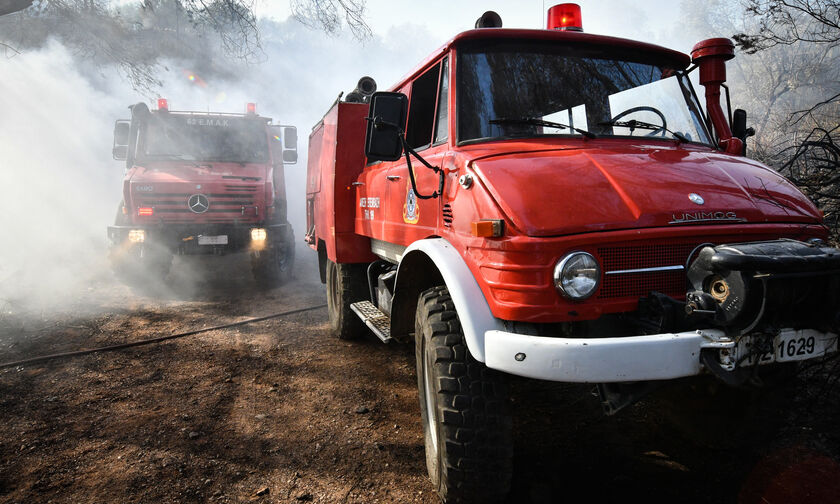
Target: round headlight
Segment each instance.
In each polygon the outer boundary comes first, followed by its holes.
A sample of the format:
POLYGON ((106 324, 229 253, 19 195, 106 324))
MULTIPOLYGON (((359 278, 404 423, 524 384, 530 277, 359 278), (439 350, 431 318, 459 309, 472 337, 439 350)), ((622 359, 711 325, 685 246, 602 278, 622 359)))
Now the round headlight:
POLYGON ((554 270, 554 278, 555 286, 562 295, 574 300, 584 300, 593 294, 599 285, 601 273, 599 264, 591 254, 579 251, 568 254, 557 263, 554 270))

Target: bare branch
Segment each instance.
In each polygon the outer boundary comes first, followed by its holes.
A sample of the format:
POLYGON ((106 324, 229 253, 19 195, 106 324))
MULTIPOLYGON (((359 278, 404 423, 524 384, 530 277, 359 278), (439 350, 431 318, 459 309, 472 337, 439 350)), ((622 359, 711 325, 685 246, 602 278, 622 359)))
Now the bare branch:
POLYGON ((363 40, 371 37, 371 31, 365 20, 366 0, 291 0, 291 5, 293 16, 304 25, 316 29, 321 29, 330 34, 337 34, 345 22, 357 40, 363 40))

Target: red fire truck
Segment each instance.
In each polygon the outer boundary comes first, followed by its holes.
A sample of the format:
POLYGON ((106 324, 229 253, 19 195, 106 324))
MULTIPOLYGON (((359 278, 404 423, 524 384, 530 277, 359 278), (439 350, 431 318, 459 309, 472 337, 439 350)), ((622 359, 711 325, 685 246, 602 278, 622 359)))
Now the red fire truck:
POLYGON ((131 119, 115 121, 113 158, 126 161, 126 173, 123 183, 123 200, 119 206, 114 225, 108 228, 112 264, 117 275, 127 280, 155 277, 161 279, 167 275, 174 254, 222 254, 239 251, 248 251, 255 281, 267 286, 279 284, 291 275, 294 258, 293 230, 287 219, 284 166, 297 161, 296 127, 271 124, 273 119, 257 115, 255 103, 246 104, 246 114, 235 114, 170 111, 167 99, 158 99, 158 110, 150 110, 143 102, 131 106, 131 119))
POLYGON ((752 386, 758 377, 837 350, 839 250, 825 246, 826 231, 820 211, 779 173, 745 156, 746 114, 738 109, 731 118, 720 102, 727 61, 735 55, 730 39, 700 41, 689 55, 648 43, 583 33, 579 6, 565 3, 550 8, 546 30, 503 29, 498 14, 485 13, 473 29, 456 35, 386 92, 374 93, 367 104, 336 102, 310 134, 307 189, 307 243, 318 252, 321 279, 326 285, 331 328, 339 338, 355 338, 368 329, 383 341, 414 341, 428 474, 445 502, 500 500, 509 488, 512 471, 511 421, 505 376, 596 384, 606 413, 617 412, 660 384, 684 377, 712 376, 732 386, 752 386), (706 95, 702 102, 691 81, 694 72, 706 95))

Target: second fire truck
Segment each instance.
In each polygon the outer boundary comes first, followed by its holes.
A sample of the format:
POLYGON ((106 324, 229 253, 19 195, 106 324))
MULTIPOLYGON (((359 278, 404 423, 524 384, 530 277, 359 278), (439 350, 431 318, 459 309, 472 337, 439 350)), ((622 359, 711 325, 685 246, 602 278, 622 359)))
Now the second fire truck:
POLYGON ((260 284, 273 287, 291 277, 294 258, 293 230, 287 218, 284 165, 297 162, 296 130, 293 126, 275 125, 270 118, 257 115, 255 103, 248 103, 244 114, 207 113, 190 111, 171 111, 167 99, 159 99, 155 111, 142 102, 131 106, 131 119, 116 121, 113 152, 115 159, 124 160, 126 165, 122 197, 113 226, 108 228, 112 264, 118 276, 132 282, 148 278, 162 279, 167 275, 174 254, 223 254, 242 251, 248 253, 254 278, 260 284))

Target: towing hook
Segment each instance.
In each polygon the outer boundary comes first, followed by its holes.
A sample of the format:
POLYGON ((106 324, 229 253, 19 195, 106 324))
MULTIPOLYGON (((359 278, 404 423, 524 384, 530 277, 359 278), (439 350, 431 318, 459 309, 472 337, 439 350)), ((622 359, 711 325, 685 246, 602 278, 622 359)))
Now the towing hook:
POLYGON ((706 369, 711 372, 714 376, 730 386, 738 388, 742 388, 750 379, 752 373, 748 370, 737 366, 731 371, 723 368, 717 358, 718 349, 710 348, 701 349, 700 358, 701 362, 706 369))

